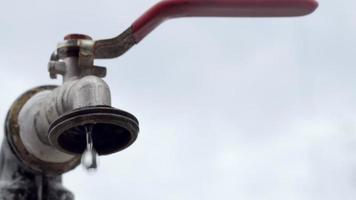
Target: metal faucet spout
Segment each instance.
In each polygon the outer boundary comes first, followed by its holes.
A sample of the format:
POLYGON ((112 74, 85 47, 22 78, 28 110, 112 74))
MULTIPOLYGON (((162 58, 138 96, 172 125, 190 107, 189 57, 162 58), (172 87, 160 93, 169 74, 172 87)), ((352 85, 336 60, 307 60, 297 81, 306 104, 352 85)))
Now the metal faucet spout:
MULTIPOLYGON (((106 68, 94 66, 92 60, 82 56, 83 46, 75 46, 78 44, 82 45, 81 35, 72 35, 63 42, 51 57, 49 65, 49 71, 52 79, 59 75, 63 75, 63 84, 59 86, 47 86, 35 88, 27 92, 16 101, 10 110, 7 120, 8 124, 7 128, 9 144, 23 163, 35 172, 55 175, 65 173, 78 165, 86 148, 86 130, 88 126, 92 127, 92 145, 99 155, 108 155, 124 149, 131 145, 136 139, 139 131, 137 119, 130 113, 111 107, 111 97, 109 85, 102 79, 106 74, 106 68)), ((89 37, 83 37, 87 43, 89 37)))

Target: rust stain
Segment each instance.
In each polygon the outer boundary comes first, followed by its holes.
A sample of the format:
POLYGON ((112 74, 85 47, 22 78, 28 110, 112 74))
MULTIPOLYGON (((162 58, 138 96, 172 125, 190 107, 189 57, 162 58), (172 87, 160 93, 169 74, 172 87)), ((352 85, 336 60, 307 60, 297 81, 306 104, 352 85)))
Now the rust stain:
POLYGON ((71 170, 77 166, 80 162, 80 156, 76 156, 71 160, 67 162, 63 163, 51 163, 40 160, 28 152, 20 138, 20 132, 18 122, 18 115, 22 108, 29 99, 36 94, 43 91, 48 90, 53 90, 58 86, 48 85, 34 88, 28 91, 23 94, 14 102, 9 111, 7 115, 5 127, 5 134, 11 149, 18 159, 23 166, 27 169, 39 174, 55 175, 59 175, 71 170))

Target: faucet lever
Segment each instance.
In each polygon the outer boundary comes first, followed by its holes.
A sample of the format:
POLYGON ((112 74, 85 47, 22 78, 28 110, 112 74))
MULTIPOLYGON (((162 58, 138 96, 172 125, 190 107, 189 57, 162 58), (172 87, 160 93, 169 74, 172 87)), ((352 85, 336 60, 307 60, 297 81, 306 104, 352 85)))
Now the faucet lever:
POLYGON ((66 56, 72 52, 67 49, 77 48, 77 52, 76 56, 79 57, 79 65, 82 67, 89 67, 93 66, 94 59, 102 59, 115 58, 120 56, 127 52, 133 46, 138 43, 163 22, 169 19, 187 17, 294 17, 307 15, 313 12, 318 6, 317 0, 227 0, 162 0, 155 5, 134 22, 131 26, 118 36, 112 38, 93 41, 90 36, 79 34, 71 34, 65 37, 66 42, 60 44, 57 49, 61 57, 66 56))
POLYGON ((92 49, 95 58, 103 59, 104 58, 115 58, 121 56, 133 46, 139 42, 163 22, 169 19, 187 17, 294 17, 307 15, 311 13, 317 8, 318 4, 315 0, 162 0, 155 5, 134 22, 128 29, 118 36, 110 39, 100 40, 95 41, 92 49))

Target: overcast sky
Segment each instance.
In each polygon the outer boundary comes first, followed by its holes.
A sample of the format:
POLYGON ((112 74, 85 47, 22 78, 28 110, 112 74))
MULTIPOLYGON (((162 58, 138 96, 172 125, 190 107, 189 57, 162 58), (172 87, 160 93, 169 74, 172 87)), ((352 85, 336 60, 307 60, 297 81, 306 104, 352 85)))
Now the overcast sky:
MULTIPOLYGON (((354 200, 356 196, 356 1, 323 0, 315 14, 302 18, 278 19, 245 19, 209 18, 182 19, 166 22, 121 58, 96 63, 108 67, 108 75, 105 79, 112 89, 113 106, 128 111, 139 117, 141 132, 135 144, 126 150, 101 159, 98 173, 88 174, 81 166, 64 176, 64 184, 74 192, 77 200, 117 199, 134 200, 216 200, 220 199, 267 200, 354 200)), ((0 118, 2 122, 10 106, 20 94, 33 87, 46 84, 60 84, 60 80, 50 80, 47 71, 49 56, 63 36, 73 32, 86 33, 97 39, 112 37, 126 29, 130 24, 156 1, 152 0, 119 1, 111 0, 91 1, 87 0, 35 1, 3 1, 0 10, 0 64, 2 72, 1 81, 0 118)))

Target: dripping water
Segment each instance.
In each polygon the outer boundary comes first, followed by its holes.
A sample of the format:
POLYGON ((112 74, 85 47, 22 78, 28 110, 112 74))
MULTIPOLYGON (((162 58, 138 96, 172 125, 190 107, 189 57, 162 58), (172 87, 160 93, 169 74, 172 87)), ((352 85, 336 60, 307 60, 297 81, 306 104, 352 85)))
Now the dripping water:
POLYGON ((86 149, 82 155, 81 159, 81 163, 83 167, 87 169, 89 171, 95 171, 97 168, 97 161, 98 155, 94 147, 93 143, 93 139, 92 135, 93 125, 85 125, 84 127, 86 135, 86 149))

